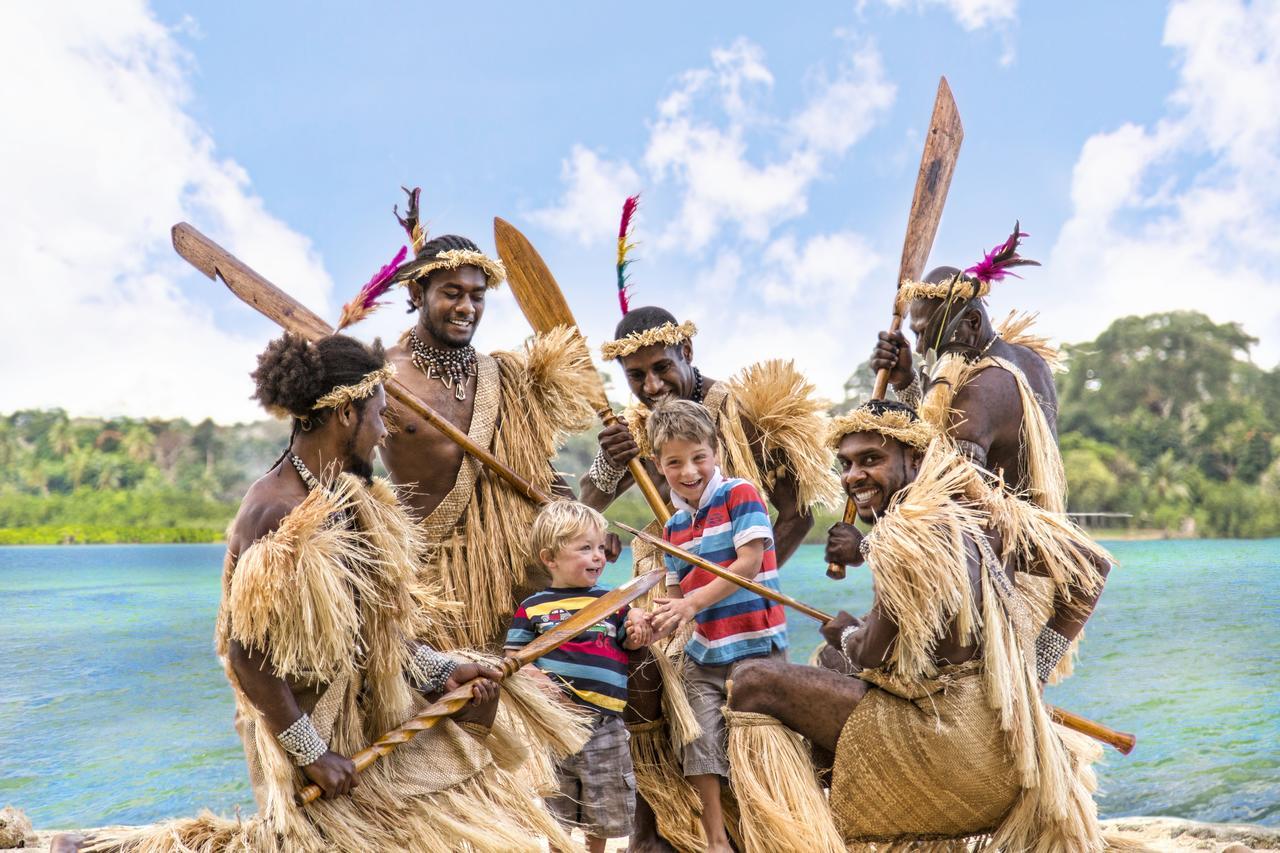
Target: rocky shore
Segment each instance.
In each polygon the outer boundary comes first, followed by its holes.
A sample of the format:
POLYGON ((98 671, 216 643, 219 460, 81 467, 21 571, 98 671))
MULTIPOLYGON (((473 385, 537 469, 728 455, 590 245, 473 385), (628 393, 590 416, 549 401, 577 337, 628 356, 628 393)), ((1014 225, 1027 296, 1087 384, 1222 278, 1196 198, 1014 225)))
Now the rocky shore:
MULTIPOLYGON (((1280 829, 1248 824, 1214 824, 1169 817, 1129 817, 1103 821, 1104 829, 1159 853, 1182 851, 1206 851, 1210 853, 1243 853, 1280 850, 1280 829)), ((17 810, 7 808, 0 811, 0 853, 46 851, 54 831, 33 831, 25 817, 17 810)), ((623 842, 610 843, 609 851, 622 851, 626 849, 623 842)))

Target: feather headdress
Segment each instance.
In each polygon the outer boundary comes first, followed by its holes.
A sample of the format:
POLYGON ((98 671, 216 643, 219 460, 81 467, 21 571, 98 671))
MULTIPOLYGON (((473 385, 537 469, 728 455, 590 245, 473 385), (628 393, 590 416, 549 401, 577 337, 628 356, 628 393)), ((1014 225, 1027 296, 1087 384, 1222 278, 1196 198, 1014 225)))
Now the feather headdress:
POLYGON ((628 267, 631 262, 628 256, 629 251, 635 248, 635 244, 631 240, 632 218, 638 206, 639 194, 626 198, 622 210, 618 235, 616 270, 617 278, 618 298, 622 315, 626 315, 629 310, 629 275, 627 271, 628 267))
POLYGON ((345 328, 364 319, 384 303, 377 300, 394 285, 394 277, 407 255, 407 247, 402 246, 390 263, 384 266, 363 286, 354 299, 346 303, 343 307, 336 332, 340 332, 345 328))
POLYGON ((979 281, 986 283, 1003 280, 1006 275, 1022 278, 1019 275, 1010 271, 1010 267, 1029 265, 1041 265, 1036 261, 1022 258, 1018 253, 1020 238, 1030 236, 1020 230, 1020 222, 1015 222, 1015 228, 1009 238, 986 253, 980 262, 964 270, 965 274, 970 275, 979 281))
POLYGON ((928 282, 904 280, 898 289, 897 300, 899 307, 905 309, 913 300, 923 298, 944 299, 948 304, 988 295, 991 282, 1001 281, 1007 276, 1021 277, 1011 271, 1011 267, 1040 264, 1036 261, 1022 258, 1018 253, 1020 239, 1030 235, 1020 231, 1020 223, 1016 222, 1013 233, 1003 242, 984 254, 983 259, 976 264, 939 282, 928 282))

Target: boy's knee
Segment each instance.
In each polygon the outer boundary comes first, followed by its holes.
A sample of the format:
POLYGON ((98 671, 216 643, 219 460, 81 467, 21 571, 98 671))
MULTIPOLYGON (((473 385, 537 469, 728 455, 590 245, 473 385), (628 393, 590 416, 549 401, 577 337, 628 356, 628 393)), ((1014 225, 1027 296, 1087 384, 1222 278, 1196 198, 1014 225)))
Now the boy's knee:
POLYGON ((772 668, 767 660, 746 660, 734 667, 732 675, 732 687, 728 703, 731 710, 767 714, 771 714, 772 698, 775 692, 772 688, 772 668))

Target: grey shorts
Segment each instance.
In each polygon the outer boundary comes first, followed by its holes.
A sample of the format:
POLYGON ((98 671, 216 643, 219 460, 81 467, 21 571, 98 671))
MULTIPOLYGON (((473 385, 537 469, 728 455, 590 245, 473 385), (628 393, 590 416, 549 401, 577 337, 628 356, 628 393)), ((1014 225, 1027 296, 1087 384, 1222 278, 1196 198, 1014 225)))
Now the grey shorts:
POLYGON ((600 838, 616 838, 629 835, 632 830, 635 805, 635 779, 629 744, 629 735, 621 717, 600 715, 588 743, 577 753, 561 761, 557 767, 559 794, 546 800, 549 809, 567 826, 580 828, 588 835, 600 838))
MULTIPOLYGON (((734 666, 741 661, 723 665, 702 665, 685 656, 683 671, 686 693, 693 712, 702 730, 702 734, 683 748, 682 767, 685 776, 713 774, 728 778, 730 774, 727 756, 727 731, 722 711, 727 699, 726 683, 734 666)), ((774 649, 767 657, 772 660, 786 660, 786 650, 774 649)))

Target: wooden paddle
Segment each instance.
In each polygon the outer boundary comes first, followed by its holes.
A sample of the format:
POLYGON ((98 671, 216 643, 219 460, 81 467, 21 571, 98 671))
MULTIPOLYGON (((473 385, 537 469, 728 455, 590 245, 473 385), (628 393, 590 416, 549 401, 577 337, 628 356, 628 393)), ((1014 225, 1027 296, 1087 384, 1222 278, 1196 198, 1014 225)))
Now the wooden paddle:
MULTIPOLYGON (((922 274, 936 233, 963 138, 963 127, 946 78, 942 77, 939 83, 910 210, 895 291, 905 279, 918 280, 922 274)), ((877 373, 872 399, 883 399, 888 390, 889 370, 883 369, 877 373)), ((895 295, 890 332, 899 332, 902 322, 902 311, 895 295)), ((828 564, 827 575, 834 579, 843 579, 847 573, 844 564, 828 564)), ((856 519, 856 510, 852 499, 847 499, 843 519, 845 524, 853 524, 856 519)))
MULTIPOLYGON (((536 332, 545 333, 563 325, 578 330, 577 323, 556 281, 538 252, 521 232, 503 219, 494 217, 495 244, 506 268, 511 289, 522 311, 536 332)), ((628 462, 628 469, 659 522, 664 523, 671 516, 667 506, 640 459, 636 458, 628 462)), ((592 391, 592 404, 606 427, 617 423, 617 418, 608 402, 603 382, 598 376, 592 391)))
MULTIPOLYGON (((774 602, 797 610, 824 624, 831 621, 834 617, 771 588, 737 575, 722 567, 660 538, 615 520, 613 524, 665 552, 774 602)), ((1130 753, 1136 743, 1136 736, 1130 733, 1121 732, 1066 711, 1047 705, 1046 709, 1055 722, 1112 746, 1125 755, 1130 753)))
MULTIPOLYGON (((312 340, 333 334, 333 330, 325 321, 189 224, 179 223, 172 227, 173 245, 178 254, 211 279, 220 279, 240 299, 286 330, 312 340)), ((549 503, 552 498, 476 443, 465 433, 425 403, 393 377, 385 385, 386 393, 421 417, 508 483, 520 493, 536 504, 549 503)))
MULTIPOLYGON (((562 624, 558 625, 506 658, 497 666, 504 680, 525 665, 563 645, 646 593, 662 580, 666 570, 659 568, 638 576, 597 599, 562 624)), ((463 684, 420 711, 415 717, 379 738, 371 745, 351 757, 357 771, 364 771, 378 759, 414 737, 419 732, 433 727, 441 720, 457 712, 473 698, 475 685, 484 679, 477 678, 463 684)), ((322 796, 323 791, 317 784, 310 784, 294 795, 297 805, 305 805, 322 796)))

